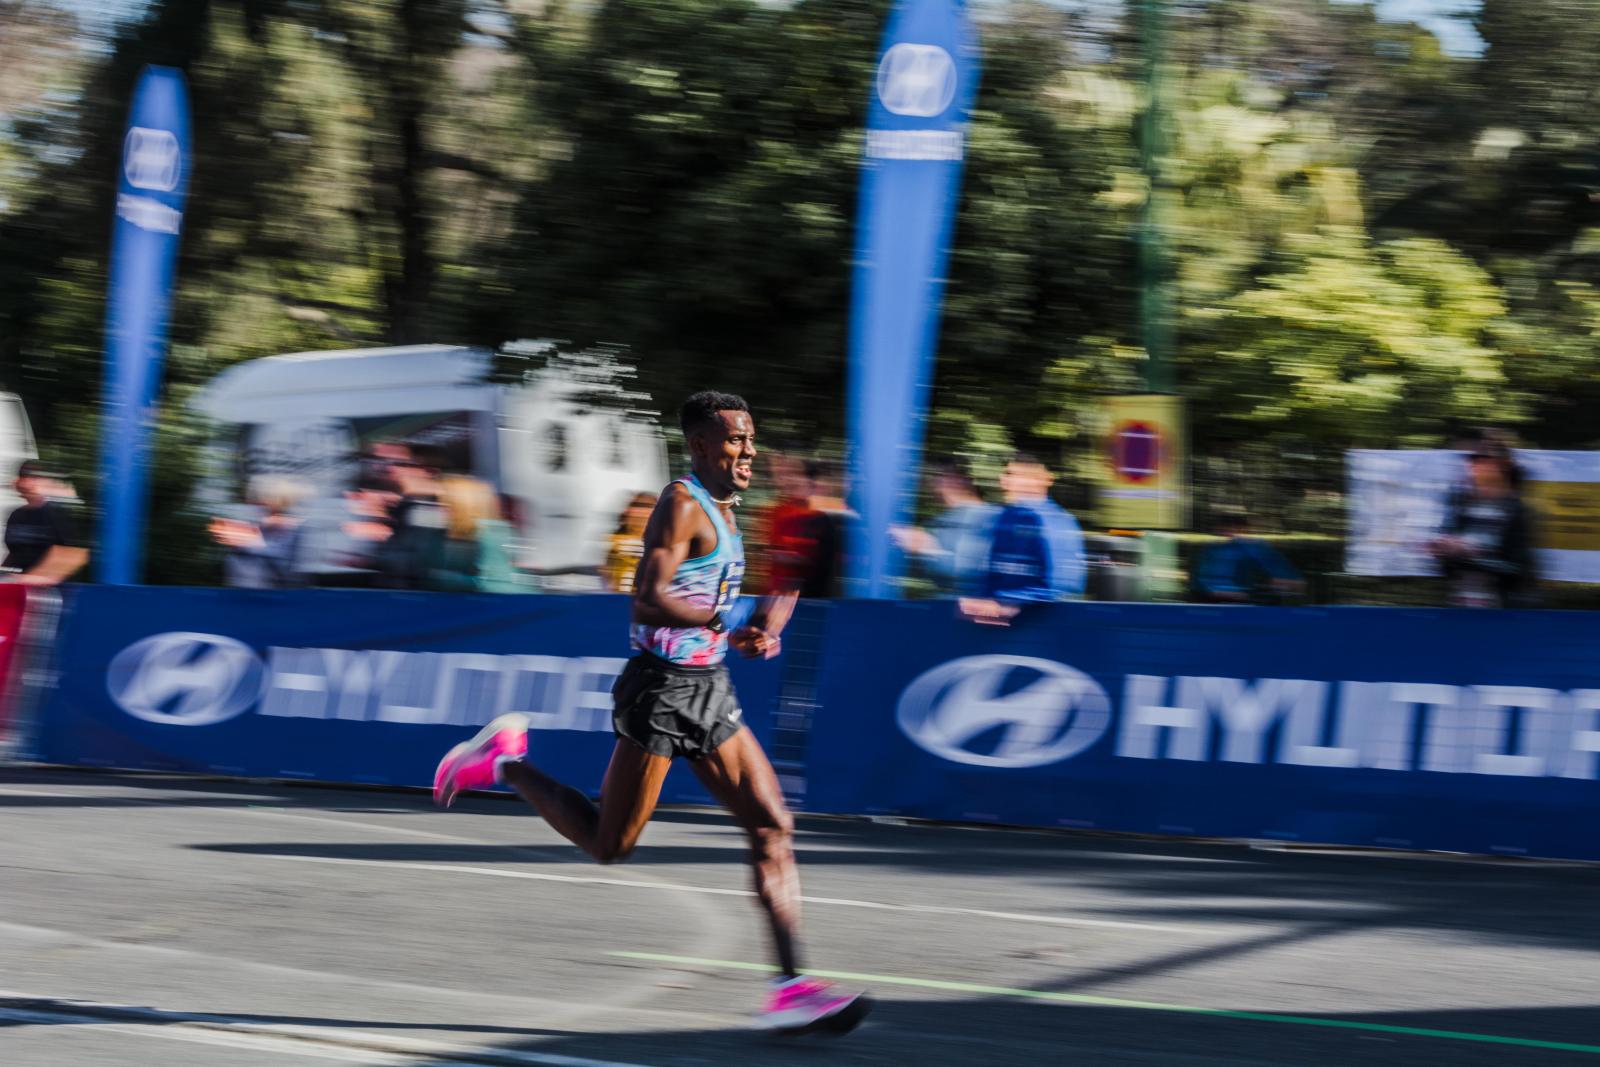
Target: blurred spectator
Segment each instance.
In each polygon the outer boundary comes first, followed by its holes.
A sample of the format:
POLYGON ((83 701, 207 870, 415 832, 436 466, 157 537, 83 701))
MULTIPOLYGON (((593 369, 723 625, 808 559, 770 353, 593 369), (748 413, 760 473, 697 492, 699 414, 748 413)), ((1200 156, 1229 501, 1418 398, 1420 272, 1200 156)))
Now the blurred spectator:
POLYGON ((602 569, 606 587, 610 591, 632 594, 636 571, 643 554, 643 537, 646 526, 657 501, 655 493, 641 492, 634 495, 620 516, 618 526, 610 538, 608 552, 602 569))
POLYGON ((961 613, 976 622, 1004 625, 1019 612, 1019 604, 1082 598, 1088 572, 1082 532, 1075 518, 1047 496, 1055 478, 1040 459, 1025 453, 1016 453, 1007 465, 1000 481, 1007 504, 992 521, 985 571, 980 575, 980 595, 960 600, 961 613))
POLYGON ((498 494, 488 482, 461 475, 447 475, 438 484, 438 498, 445 516, 444 536, 427 541, 422 576, 422 586, 433 590, 467 592, 523 592, 530 587, 513 566, 509 547, 515 533, 509 523, 502 519, 498 494))
POLYGON ((772 554, 777 530, 808 508, 809 487, 805 477, 803 461, 786 445, 761 449, 759 455, 766 468, 766 479, 773 488, 773 498, 754 509, 748 521, 745 539, 746 555, 745 588, 756 594, 765 594, 773 591, 773 571, 772 554))
MULTIPOLYGON (((1492 432, 1480 427, 1466 427, 1460 429, 1451 437, 1448 447, 1469 457, 1485 446, 1493 444, 1498 439, 1492 432)), ((1445 513, 1452 514, 1473 489, 1469 464, 1463 466, 1458 476, 1452 481, 1446 496, 1445 513)))
POLYGON ((1274 603, 1305 590, 1305 582, 1298 572, 1269 542, 1250 535, 1250 521, 1243 511, 1225 511, 1219 517, 1216 529, 1226 540, 1206 548, 1196 563, 1194 578, 1197 600, 1207 603, 1274 603))
POLYGON ((13 487, 24 503, 10 514, 3 533, 6 555, 0 566, 11 581, 33 585, 55 585, 73 576, 87 564, 89 554, 83 540, 79 507, 69 486, 37 460, 25 460, 18 467, 13 487))
POLYGON ((436 453, 422 446, 389 445, 379 446, 400 494, 389 514, 390 536, 377 546, 378 584, 387 588, 414 589, 423 587, 428 561, 440 557, 447 522, 444 507, 440 501, 439 469, 436 453))
POLYGON ((250 479, 247 502, 265 513, 256 519, 216 517, 209 526, 214 539, 227 550, 224 560, 224 580, 229 587, 262 589, 296 587, 306 583, 299 566, 302 556, 303 522, 293 511, 308 494, 310 488, 293 478, 261 475, 250 479))
POLYGON ((1464 607, 1526 607, 1534 602, 1537 577, 1533 548, 1532 517, 1521 495, 1522 473, 1505 442, 1486 436, 1467 457, 1468 484, 1463 492, 1452 494, 1441 535, 1428 544, 1431 554, 1438 560, 1449 586, 1450 603, 1464 607))
POLYGON ((805 500, 804 508, 790 508, 776 517, 771 544, 772 588, 775 593, 797 591, 802 598, 828 598, 839 596, 842 573, 842 558, 848 524, 854 516, 843 500, 844 482, 842 468, 833 460, 811 459, 804 462, 801 471, 805 500))
POLYGON ((805 502, 794 498, 795 486, 800 485, 799 465, 786 446, 774 445, 761 447, 756 456, 762 465, 762 486, 771 486, 771 496, 760 504, 755 504, 739 522, 744 530, 744 588, 751 593, 770 593, 773 582, 773 562, 771 556, 774 527, 783 511, 795 507, 805 507, 805 502))
POLYGON ((330 561, 338 569, 325 577, 326 583, 344 586, 370 586, 380 565, 381 546, 393 535, 392 514, 401 496, 400 486, 393 478, 388 463, 366 457, 361 464, 355 486, 343 494, 344 513, 338 526, 337 537, 330 561))
POLYGON ((941 595, 969 595, 979 593, 989 540, 989 528, 1000 510, 983 501, 966 466, 958 459, 947 457, 934 462, 929 484, 943 508, 926 529, 903 527, 891 531, 896 543, 936 585, 941 595))

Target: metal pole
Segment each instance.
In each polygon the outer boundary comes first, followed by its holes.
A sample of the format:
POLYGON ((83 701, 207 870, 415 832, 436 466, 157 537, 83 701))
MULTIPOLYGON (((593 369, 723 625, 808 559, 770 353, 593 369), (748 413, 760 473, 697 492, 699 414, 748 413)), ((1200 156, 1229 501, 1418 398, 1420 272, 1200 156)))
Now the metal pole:
POLYGON ((1163 158, 1168 152, 1163 80, 1167 0, 1138 0, 1146 99, 1139 130, 1141 158, 1148 191, 1139 226, 1140 309, 1142 342, 1146 353, 1145 386, 1152 393, 1174 392, 1172 292, 1171 267, 1164 243, 1162 208, 1167 195, 1163 174, 1163 158))

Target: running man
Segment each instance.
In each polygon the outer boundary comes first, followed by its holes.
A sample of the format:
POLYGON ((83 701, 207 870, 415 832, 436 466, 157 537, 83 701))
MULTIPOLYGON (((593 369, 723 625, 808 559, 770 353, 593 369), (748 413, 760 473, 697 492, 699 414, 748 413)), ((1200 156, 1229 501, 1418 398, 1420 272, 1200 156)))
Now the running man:
POLYGON ((756 895, 770 924, 778 971, 758 1021, 763 1027, 785 1033, 851 1030, 871 1006, 864 994, 841 992, 827 982, 801 974, 798 950, 801 891, 792 845, 793 824, 769 759, 745 724, 723 660, 729 645, 747 657, 771 658, 780 652, 780 633, 793 610, 795 594, 766 597, 743 624, 737 621, 744 554, 732 511, 751 482, 755 431, 747 403, 736 395, 705 391, 686 400, 679 414, 693 473, 668 484, 649 519, 633 593, 631 637, 636 653, 613 686, 616 743, 597 803, 539 770, 529 759, 525 717, 515 714, 498 717, 473 738, 448 752, 437 769, 433 796, 447 807, 461 790, 508 784, 559 832, 600 864, 619 862, 630 854, 654 809, 673 758, 685 757, 708 792, 730 811, 748 836, 756 895))

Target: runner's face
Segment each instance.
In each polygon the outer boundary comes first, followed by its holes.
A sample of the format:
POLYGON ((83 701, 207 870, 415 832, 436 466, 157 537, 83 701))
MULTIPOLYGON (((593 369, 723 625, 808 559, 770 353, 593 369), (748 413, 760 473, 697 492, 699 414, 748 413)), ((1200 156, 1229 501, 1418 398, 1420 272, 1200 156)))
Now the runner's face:
POLYGON ((754 459, 757 453, 754 444, 755 433, 752 419, 747 411, 724 410, 718 413, 718 423, 703 429, 698 436, 701 443, 700 451, 705 468, 701 473, 708 489, 720 496, 729 492, 747 490, 751 482, 754 459))

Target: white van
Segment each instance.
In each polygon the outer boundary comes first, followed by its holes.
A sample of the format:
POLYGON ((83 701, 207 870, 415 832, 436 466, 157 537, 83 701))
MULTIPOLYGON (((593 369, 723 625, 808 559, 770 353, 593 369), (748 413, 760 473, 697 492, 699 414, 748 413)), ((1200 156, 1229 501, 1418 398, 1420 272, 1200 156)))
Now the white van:
MULTIPOLYGON (((627 394, 613 388, 620 403, 608 405, 604 383, 574 380, 558 361, 520 386, 489 383, 492 354, 487 349, 425 345, 271 356, 238 365, 221 373, 197 395, 192 405, 217 425, 211 468, 200 499, 215 510, 237 502, 249 477, 260 474, 290 474, 310 484, 314 495, 305 511, 313 525, 336 530, 346 517, 343 494, 355 485, 362 451, 377 442, 423 443, 444 452, 448 466, 483 477, 516 502, 521 524, 517 564, 540 574, 592 571, 603 562, 609 535, 633 492, 660 490, 668 476, 662 436, 651 421, 620 409, 627 394)), ((337 546, 330 546, 324 559, 305 561, 312 573, 337 574, 337 546)))
POLYGON ((31 427, 23 404, 19 397, 8 393, 0 393, 0 529, 12 511, 23 503, 12 488, 17 468, 24 460, 38 458, 31 427))

